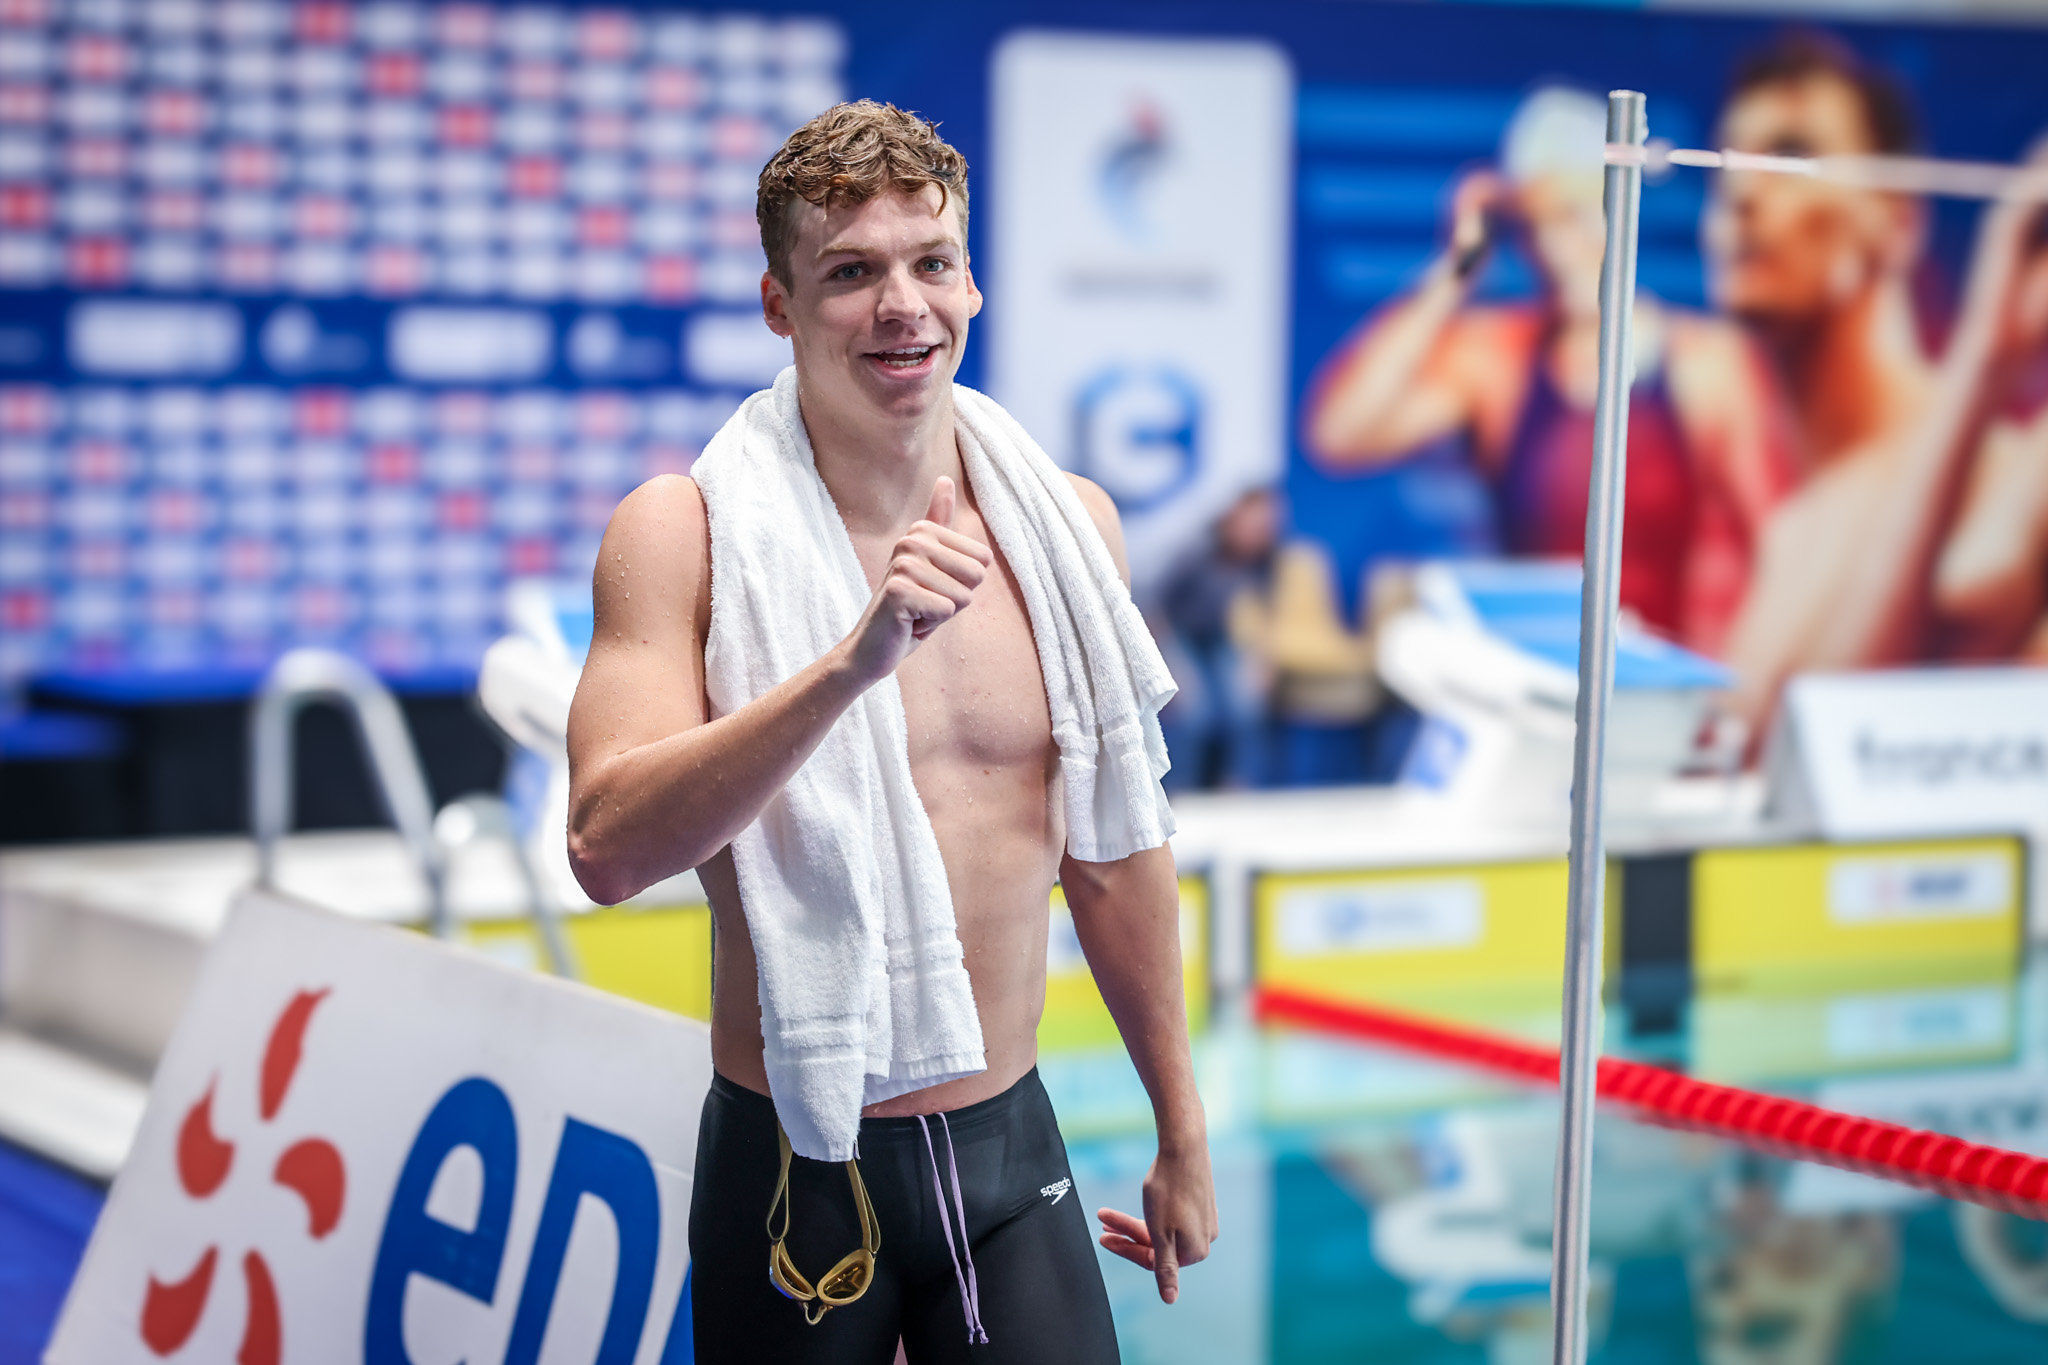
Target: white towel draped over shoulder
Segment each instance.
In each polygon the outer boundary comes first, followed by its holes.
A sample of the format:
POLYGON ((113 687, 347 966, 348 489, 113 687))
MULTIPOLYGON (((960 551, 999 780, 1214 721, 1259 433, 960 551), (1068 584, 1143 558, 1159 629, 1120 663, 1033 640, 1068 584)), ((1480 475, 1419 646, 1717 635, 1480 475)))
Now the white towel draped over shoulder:
MULTIPOLYGON (((767 1073, 777 1112, 797 1153, 832 1162, 852 1158, 862 1106, 985 1070, 984 1046, 936 837, 911 778, 902 694, 893 675, 870 688, 834 725, 812 755, 732 845, 741 899, 758 965, 767 1073)), ((1104 862, 1164 843, 1174 826, 1159 780, 1168 762, 1156 715, 1176 689, 1084 505, 1060 469, 996 402, 959 385, 953 390, 965 473, 980 512, 1020 584, 1045 679, 1072 857, 1104 862)), ((712 611, 704 661, 713 716, 733 712, 811 664, 851 633, 873 595, 844 524, 814 464, 791 368, 743 403, 691 469, 706 503, 711 539, 712 611)))

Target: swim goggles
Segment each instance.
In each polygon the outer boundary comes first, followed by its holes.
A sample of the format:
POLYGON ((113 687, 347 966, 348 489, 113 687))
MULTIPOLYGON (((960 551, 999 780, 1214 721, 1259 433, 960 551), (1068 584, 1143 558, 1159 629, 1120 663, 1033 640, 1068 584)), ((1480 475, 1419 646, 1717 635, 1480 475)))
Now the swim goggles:
POLYGON ((784 1244, 789 1228, 791 1196, 788 1188, 793 1149, 779 1122, 780 1172, 766 1221, 771 1241, 769 1275, 777 1291, 802 1305, 807 1323, 816 1326, 830 1309, 851 1304, 864 1295, 873 1281, 875 1262, 881 1246, 878 1222, 855 1160, 845 1162, 862 1230, 862 1245, 850 1252, 821 1277, 814 1288, 795 1267, 784 1244), (781 1208, 781 1228, 776 1228, 776 1211, 781 1208))

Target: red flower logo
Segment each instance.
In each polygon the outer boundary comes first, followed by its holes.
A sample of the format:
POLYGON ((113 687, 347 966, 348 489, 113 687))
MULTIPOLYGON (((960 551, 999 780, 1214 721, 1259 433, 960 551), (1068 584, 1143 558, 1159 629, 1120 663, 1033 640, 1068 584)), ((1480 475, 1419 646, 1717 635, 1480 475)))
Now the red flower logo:
MULTIPOLYGON (((219 1255, 219 1246, 210 1246, 183 1279, 167 1284, 151 1276, 142 1308, 141 1335, 146 1345, 158 1356, 170 1356, 189 1340, 205 1311, 219 1255)), ((338 1150, 324 1139, 308 1138, 293 1144, 279 1156, 271 1176, 274 1183, 299 1194, 307 1210, 310 1235, 316 1240, 326 1237, 340 1220, 345 1194, 345 1169, 338 1150)), ((233 1167, 237 1147, 215 1131, 212 1109, 218 1076, 190 1108, 180 1127, 176 1155, 179 1182, 193 1199, 208 1199, 225 1184, 233 1167)), ((327 989, 297 993, 274 1022, 261 1065, 258 1108, 262 1122, 272 1121, 281 1109, 300 1060, 305 1032, 327 989)), ((278 1365, 281 1348, 281 1322, 275 1285, 269 1268, 259 1251, 248 1250, 241 1259, 248 1292, 248 1308, 237 1365, 278 1365)))

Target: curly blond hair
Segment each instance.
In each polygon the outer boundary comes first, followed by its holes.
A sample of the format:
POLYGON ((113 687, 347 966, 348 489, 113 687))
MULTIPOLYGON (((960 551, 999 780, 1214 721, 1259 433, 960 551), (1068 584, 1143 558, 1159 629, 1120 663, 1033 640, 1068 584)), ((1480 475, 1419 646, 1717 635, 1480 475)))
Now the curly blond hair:
POLYGON ((797 231, 796 205, 800 200, 823 208, 864 203, 887 190, 918 196, 929 186, 939 187, 941 211, 955 203, 964 240, 968 209, 967 164, 963 156, 937 134, 937 124, 890 104, 864 99, 834 105, 793 132, 760 172, 757 196, 757 220, 769 270, 786 287, 790 285, 789 262, 797 231))

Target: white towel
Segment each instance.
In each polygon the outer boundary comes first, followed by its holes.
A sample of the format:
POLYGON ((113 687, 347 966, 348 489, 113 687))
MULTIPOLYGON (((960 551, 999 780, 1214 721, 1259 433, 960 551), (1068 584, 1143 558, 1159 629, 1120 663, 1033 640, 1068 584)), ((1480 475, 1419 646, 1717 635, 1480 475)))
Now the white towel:
MULTIPOLYGON (((984 1047, 936 838, 911 778, 902 695, 893 675, 872 687, 844 713, 796 774, 732 843, 739 888, 758 965, 769 1088, 796 1153, 839 1162, 852 1157, 862 1106, 985 1070, 984 1047)), ((1105 545, 1068 479, 1012 418, 984 394, 954 387, 964 471, 982 516, 1020 583, 1042 667, 1059 758, 1070 854, 1103 862, 1163 843, 1174 830, 1160 781, 1168 762, 1156 715, 1176 689, 1105 545)), ((872 594, 842 519, 816 469, 790 369, 743 403, 691 469, 706 503, 711 538, 712 616, 706 646, 706 689, 714 716, 734 711, 811 664, 853 631, 872 594)))

